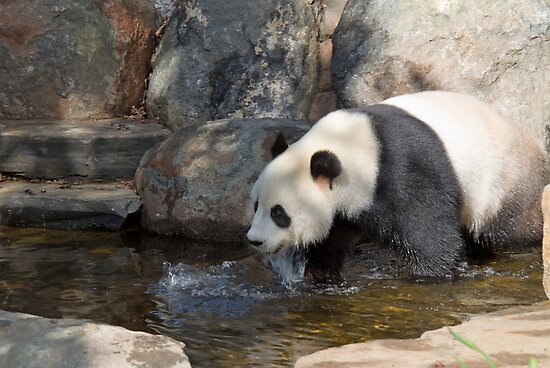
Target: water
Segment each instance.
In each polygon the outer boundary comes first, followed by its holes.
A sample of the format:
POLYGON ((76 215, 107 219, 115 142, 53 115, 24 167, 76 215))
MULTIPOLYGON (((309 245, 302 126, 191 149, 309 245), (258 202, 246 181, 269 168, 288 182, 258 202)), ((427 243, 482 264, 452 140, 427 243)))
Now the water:
POLYGON ((417 338, 423 331, 457 323, 471 315, 545 300, 541 284, 542 266, 540 253, 510 254, 488 264, 466 267, 458 280, 412 281, 391 274, 393 256, 381 249, 366 247, 351 257, 346 268, 346 282, 340 285, 316 286, 298 281, 285 286, 264 262, 246 247, 200 244, 151 236, 135 231, 120 233, 66 232, 1 228, 0 233, 0 308, 50 317, 82 318, 170 336, 187 344, 186 351, 194 367, 277 367, 292 366, 298 357, 328 347, 380 338, 417 338))

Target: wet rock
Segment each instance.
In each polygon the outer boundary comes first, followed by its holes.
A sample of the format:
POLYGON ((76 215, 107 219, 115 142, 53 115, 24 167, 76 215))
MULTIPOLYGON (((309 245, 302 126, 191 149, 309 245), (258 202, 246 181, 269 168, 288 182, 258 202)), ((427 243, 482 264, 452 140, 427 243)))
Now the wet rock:
POLYGON ((543 250, 544 273, 543 276, 543 285, 547 296, 550 298, 550 185, 547 185, 544 190, 542 204, 544 219, 544 227, 543 250))
POLYGON ((25 1, 4 1, 0 6, 0 84, 0 119, 73 118, 103 118, 126 115, 133 105, 138 105, 144 89, 144 83, 150 71, 150 60, 155 44, 155 33, 157 26, 157 16, 153 5, 148 0, 109 0, 105 1, 83 0, 29 0, 25 1))
MULTIPOLYGON (((486 367, 487 365, 480 354, 453 339, 447 327, 427 332, 417 339, 386 339, 342 346, 325 350, 300 358, 296 363, 295 368, 324 367, 349 367, 366 368, 376 367, 380 368, 399 367, 418 368, 435 367, 458 367, 453 356, 459 357, 470 367, 486 367)), ((475 343, 488 354, 498 367, 526 367, 530 357, 535 357, 538 361, 538 367, 550 366, 550 352, 548 345, 550 330, 546 321, 550 320, 550 302, 544 302, 532 306, 516 308, 504 311, 476 317, 460 325, 452 327, 453 331, 475 343)))
POLYGON ((20 181, 5 181, 0 183, 0 224, 16 226, 25 226, 69 230, 119 230, 128 216, 136 212, 140 206, 140 200, 133 190, 115 183, 70 185, 51 183, 32 183, 20 181))
POLYGON ((237 119, 233 120, 220 120, 183 128, 145 154, 136 173, 135 183, 139 194, 143 202, 142 225, 147 229, 153 232, 172 235, 182 235, 189 238, 220 242, 238 242, 244 240, 244 234, 252 217, 252 210, 249 200, 250 189, 263 168, 272 159, 270 151, 279 132, 283 133, 289 142, 295 141, 309 129, 309 124, 283 119, 237 119))
POLYGON ((221 2, 214 0, 185 0, 180 2, 165 30, 154 65, 147 94, 147 105, 152 114, 172 128, 223 118, 262 117, 278 117, 300 119, 307 117, 317 83, 318 65, 318 46, 317 42, 320 2, 271 0, 260 2, 253 0, 221 2))
POLYGON ((177 368, 191 368, 188 357, 183 352, 184 344, 167 337, 131 331, 118 327, 72 319, 48 319, 26 314, 0 311, 0 366, 5 367, 50 368, 58 367, 73 368, 85 367, 89 368, 112 367, 129 368, 136 367, 177 368))
POLYGON ((546 0, 511 3, 505 0, 482 2, 471 0, 458 3, 416 1, 396 3, 381 0, 371 1, 349 0, 333 37, 334 53, 332 72, 340 102, 345 106, 364 106, 394 95, 420 90, 441 89, 472 93, 492 103, 507 116, 525 126, 542 141, 545 122, 550 121, 550 99, 548 93, 548 82, 550 78, 550 9, 546 0))
POLYGON ((28 178, 42 178, 53 179, 71 176, 78 176, 90 178, 102 178, 107 180, 121 178, 132 178, 135 171, 144 152, 168 136, 171 132, 156 123, 140 123, 136 121, 117 119, 108 119, 97 121, 0 121, 0 171, 16 174, 28 178))

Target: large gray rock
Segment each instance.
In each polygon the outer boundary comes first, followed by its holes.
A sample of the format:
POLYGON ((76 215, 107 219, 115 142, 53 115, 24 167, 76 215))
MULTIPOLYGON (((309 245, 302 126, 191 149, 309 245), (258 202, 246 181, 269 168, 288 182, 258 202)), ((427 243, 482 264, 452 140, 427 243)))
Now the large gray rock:
POLYGON ((188 357, 183 352, 184 344, 164 336, 157 336, 141 332, 134 332, 118 327, 71 319, 48 319, 26 314, 0 311, 0 367, 48 368, 104 368, 108 367, 127 368, 191 368, 188 357))
POLYGON ((142 156, 148 149, 169 136, 170 131, 155 123, 140 123, 136 121, 119 119, 106 119, 97 121, 0 121, 0 171, 14 174, 28 178, 43 178, 52 179, 73 176, 92 178, 115 179, 119 178, 124 179, 132 178, 142 156))
POLYGON ((30 0, 26 1, 0 1, 0 106, 0 119, 71 118, 98 118, 120 116, 128 113, 133 105, 138 105, 150 70, 150 60, 155 44, 155 33, 157 25, 156 11, 149 0, 30 0))
POLYGON ((341 104, 345 106, 364 106, 397 94, 429 89, 441 89, 472 93, 492 103, 502 112, 527 128, 542 141, 544 134, 544 124, 550 121, 550 9, 548 0, 510 1, 505 0, 481 1, 469 0, 456 2, 409 1, 405 2, 349 0, 334 35, 333 78, 341 104))
POLYGON ((137 211, 141 205, 140 200, 133 190, 115 183, 100 184, 65 185, 50 183, 32 183, 20 181, 6 181, 0 183, 0 224, 15 226, 26 226, 67 230, 119 230, 129 216, 137 211))
POLYGON ((279 117, 301 119, 307 117, 317 83, 318 55, 318 46, 317 42, 320 2, 277 0, 262 1, 250 0, 221 2, 214 0, 183 0, 175 11, 164 33, 154 65, 147 94, 147 106, 152 114, 161 118, 162 122, 173 128, 180 127, 195 123, 229 117, 279 117))
POLYGON ((220 242, 243 242, 245 230, 249 227, 252 214, 252 209, 249 203, 250 189, 263 168, 272 158, 270 151, 279 132, 283 133, 289 142, 295 141, 309 129, 308 124, 282 119, 238 119, 234 120, 220 120, 181 129, 165 141, 149 151, 144 156, 136 173, 135 184, 143 203, 142 216, 142 225, 147 229, 160 234, 181 235, 190 238, 220 242))
MULTIPOLYGON (((295 368, 313 368, 319 367, 342 368, 352 367, 357 368, 384 368, 399 367, 416 368, 459 367, 452 356, 462 359, 470 367, 488 367, 481 355, 452 338, 448 328, 444 328, 427 332, 417 339, 386 339, 342 346, 325 350, 301 358, 295 363, 295 368)), ((452 327, 453 331, 473 342, 486 352, 498 368, 526 368, 530 356, 538 359, 538 367, 550 367, 550 354, 549 345, 550 333, 548 322, 550 318, 550 302, 544 302, 531 306, 518 308, 476 317, 458 326, 452 327)))

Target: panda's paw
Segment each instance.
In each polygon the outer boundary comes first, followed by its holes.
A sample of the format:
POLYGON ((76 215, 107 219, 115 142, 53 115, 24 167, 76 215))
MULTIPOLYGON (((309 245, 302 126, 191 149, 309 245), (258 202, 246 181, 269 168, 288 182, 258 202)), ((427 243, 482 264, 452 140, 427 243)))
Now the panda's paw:
POLYGON ((344 280, 342 272, 340 270, 328 268, 320 268, 313 266, 306 265, 305 269, 304 274, 305 279, 310 282, 319 283, 331 284, 340 283, 344 280))

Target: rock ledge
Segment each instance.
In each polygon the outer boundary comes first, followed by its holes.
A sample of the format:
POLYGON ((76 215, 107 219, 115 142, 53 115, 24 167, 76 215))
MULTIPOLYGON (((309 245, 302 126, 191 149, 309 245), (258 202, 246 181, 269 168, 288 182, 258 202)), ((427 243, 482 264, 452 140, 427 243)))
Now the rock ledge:
MULTIPOLYGON (((379 368, 400 367, 415 368, 458 367, 452 356, 460 357, 469 367, 487 367, 481 356, 453 339, 446 327, 427 332, 417 339, 386 339, 342 346, 325 350, 300 358, 296 363, 295 368, 323 367, 338 368, 350 367, 359 368, 375 367, 379 368)), ((468 321, 451 329, 472 341, 488 354, 499 368, 508 367, 525 368, 530 357, 537 358, 539 367, 550 367, 550 348, 548 344, 550 337, 550 330, 547 322, 550 318, 550 300, 530 306, 514 308, 503 311, 475 317, 468 321)))
POLYGON ((49 319, 26 314, 0 311, 0 366, 7 367, 48 368, 52 367, 79 368, 107 367, 128 368, 132 367, 179 368, 191 368, 189 361, 183 350, 184 344, 164 336, 157 336, 141 332, 133 332, 120 327, 99 324, 73 319, 49 319))

